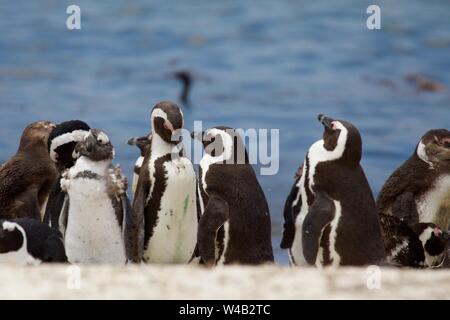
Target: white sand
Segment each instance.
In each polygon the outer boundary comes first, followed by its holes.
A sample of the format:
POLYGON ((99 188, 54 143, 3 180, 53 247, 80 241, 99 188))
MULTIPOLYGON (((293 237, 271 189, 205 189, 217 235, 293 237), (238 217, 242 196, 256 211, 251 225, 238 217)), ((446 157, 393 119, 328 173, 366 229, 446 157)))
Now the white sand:
POLYGON ((0 269, 0 299, 348 299, 395 299, 399 298, 414 299, 450 299, 450 271, 442 270, 417 270, 381 269, 381 289, 369 290, 366 284, 368 276, 366 268, 345 268, 321 271, 313 268, 293 268, 276 266, 248 267, 235 266, 231 267, 222 267, 210 270, 194 266, 133 266, 125 267, 103 266, 81 266, 81 289, 69 289, 68 286, 77 286, 76 277, 67 275, 74 271, 66 265, 45 265, 21 268, 2 265, 0 269))

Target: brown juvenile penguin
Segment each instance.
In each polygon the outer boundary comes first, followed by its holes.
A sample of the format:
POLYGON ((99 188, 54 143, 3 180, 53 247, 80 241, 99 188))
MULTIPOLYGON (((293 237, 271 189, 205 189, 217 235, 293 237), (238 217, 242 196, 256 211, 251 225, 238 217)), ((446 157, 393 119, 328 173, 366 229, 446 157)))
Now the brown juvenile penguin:
POLYGON ((437 129, 429 131, 422 137, 417 146, 413 155, 395 171, 388 179, 384 185, 379 195, 377 203, 380 212, 384 214, 390 214, 396 216, 410 225, 421 222, 428 223, 434 223, 442 230, 448 230, 450 222, 450 132, 445 129, 437 129))
POLYGON ((57 175, 57 170, 54 164, 51 160, 47 150, 47 142, 49 135, 55 126, 54 124, 48 121, 38 121, 28 125, 23 132, 17 153, 9 160, 0 167, 0 219, 29 218, 40 219, 40 212, 45 203, 51 186, 57 175))

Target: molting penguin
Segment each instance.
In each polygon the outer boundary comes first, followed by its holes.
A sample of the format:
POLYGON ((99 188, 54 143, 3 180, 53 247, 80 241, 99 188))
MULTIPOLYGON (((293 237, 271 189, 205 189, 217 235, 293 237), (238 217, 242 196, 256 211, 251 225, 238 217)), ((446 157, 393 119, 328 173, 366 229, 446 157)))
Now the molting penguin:
POLYGON ((136 243, 128 242, 129 234, 137 231, 136 224, 133 220, 133 215, 126 192, 127 186, 126 178, 122 174, 119 166, 113 167, 111 163, 114 156, 114 149, 107 135, 98 129, 91 129, 81 142, 76 145, 75 150, 80 156, 73 167, 63 173, 61 180, 61 188, 66 194, 63 207, 58 224, 64 235, 64 239, 68 260, 72 263, 124 263, 128 260, 138 262, 140 258, 137 254, 136 243))
MULTIPOLYGON (((128 145, 134 146, 138 147, 140 151, 140 155, 136 161, 134 167, 133 173, 132 190, 133 196, 135 193, 136 189, 140 172, 145 156, 148 148, 149 150, 151 143, 151 132, 150 134, 145 136, 139 137, 133 137, 131 138, 127 141, 128 145)), ((151 153, 151 151, 147 152, 151 153)))
POLYGON ((201 140, 205 149, 205 153, 200 163, 199 191, 201 214, 198 233, 198 247, 200 256, 203 262, 208 265, 240 263, 247 264, 258 264, 274 261, 271 240, 271 223, 268 205, 265 196, 252 167, 249 163, 247 153, 241 137, 234 129, 220 126, 209 129, 202 133, 193 133, 194 138, 201 140))
POLYGON ((449 230, 450 220, 450 131, 443 129, 429 130, 421 139, 418 144, 413 155, 397 169, 393 173, 388 179, 382 188, 378 198, 377 204, 380 211, 385 214, 390 214, 396 216, 404 221, 408 224, 413 224, 421 222, 430 222, 435 224, 445 231, 449 230))
POLYGON ((75 145, 79 142, 83 140, 85 135, 89 132, 90 128, 85 122, 78 120, 72 120, 58 124, 51 133, 48 139, 48 149, 51 159, 57 166, 59 173, 59 178, 55 180, 51 188, 46 207, 43 222, 53 227, 58 228, 58 222, 64 200, 65 193, 61 191, 60 181, 62 172, 67 169, 71 168, 74 164, 78 156, 74 151, 75 145))
POLYGON ((49 193, 51 186, 57 177, 57 170, 54 164, 51 160, 47 151, 47 140, 55 125, 47 121, 39 121, 28 125, 23 132, 17 153, 8 161, 0 167, 0 218, 5 218, 9 219, 27 217, 40 220, 42 211, 49 193))
POLYGON ((152 135, 151 144, 146 153, 140 173, 135 195, 133 202, 133 206, 136 216, 144 220, 144 246, 143 261, 151 263, 186 263, 191 260, 196 246, 197 228, 198 224, 196 202, 196 177, 191 161, 183 156, 183 150, 181 144, 175 136, 183 126, 183 116, 179 107, 174 103, 167 101, 157 103, 151 113, 152 135))
POLYGON ((323 138, 312 145, 307 154, 301 174, 287 199, 285 207, 285 222, 283 238, 281 246, 289 249, 291 263, 297 265, 307 263, 319 266, 358 265, 377 264, 383 262, 384 256, 384 250, 379 218, 376 208, 374 199, 364 172, 360 165, 360 161, 362 153, 362 141, 358 130, 349 122, 331 119, 319 114, 319 120, 324 126, 323 138))
POLYGON ((434 223, 418 223, 410 226, 395 216, 380 213, 380 217, 385 247, 386 253, 386 259, 387 263, 396 266, 417 267, 435 267, 441 265, 446 257, 446 244, 448 240, 448 233, 442 231, 434 223))
POLYGON ((18 218, 20 219, 0 220, 0 262, 15 263, 21 265, 36 265, 42 262, 67 262, 67 258, 65 252, 62 237, 59 231, 51 228, 35 219, 25 218, 18 218))

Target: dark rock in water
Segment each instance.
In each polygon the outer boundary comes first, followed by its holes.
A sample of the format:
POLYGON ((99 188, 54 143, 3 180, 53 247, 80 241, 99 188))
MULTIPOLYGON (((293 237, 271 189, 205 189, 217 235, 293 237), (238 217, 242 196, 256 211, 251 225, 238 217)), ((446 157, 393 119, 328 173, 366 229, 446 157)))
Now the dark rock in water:
POLYGON ((422 91, 435 92, 443 91, 444 88, 443 85, 437 82, 419 74, 407 74, 405 77, 406 80, 411 83, 415 85, 418 91, 422 91))

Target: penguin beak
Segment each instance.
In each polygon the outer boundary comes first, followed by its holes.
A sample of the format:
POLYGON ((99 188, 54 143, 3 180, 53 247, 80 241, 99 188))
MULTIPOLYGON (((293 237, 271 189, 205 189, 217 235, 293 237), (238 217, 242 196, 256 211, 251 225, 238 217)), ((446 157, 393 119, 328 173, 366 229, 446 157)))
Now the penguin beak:
POLYGON ((328 129, 333 129, 333 124, 334 119, 328 117, 322 114, 319 114, 318 117, 319 122, 321 122, 324 127, 328 129))
POLYGON ((164 128, 171 131, 173 133, 175 130, 171 122, 167 120, 165 120, 163 124, 164 128))

